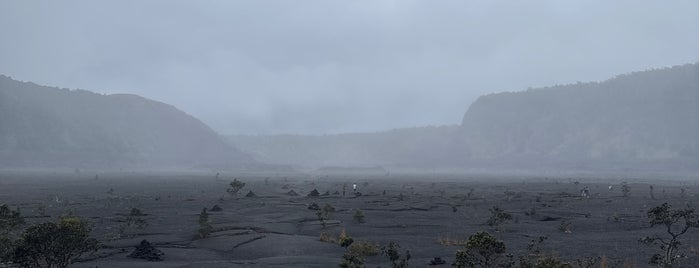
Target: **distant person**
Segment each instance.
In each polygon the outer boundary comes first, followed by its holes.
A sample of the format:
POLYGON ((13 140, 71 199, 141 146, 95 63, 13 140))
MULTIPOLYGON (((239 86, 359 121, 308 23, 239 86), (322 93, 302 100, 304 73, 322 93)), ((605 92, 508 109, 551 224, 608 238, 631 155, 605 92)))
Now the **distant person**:
POLYGON ((590 195, 588 186, 585 186, 584 189, 581 190, 581 196, 586 198, 590 198, 590 195))
POLYGON ((357 191, 357 184, 355 184, 357 183, 353 184, 353 190, 355 194, 357 191))
POLYGON ((342 194, 344 198, 346 192, 347 184, 345 184, 347 183, 343 184, 342 190, 342 194))

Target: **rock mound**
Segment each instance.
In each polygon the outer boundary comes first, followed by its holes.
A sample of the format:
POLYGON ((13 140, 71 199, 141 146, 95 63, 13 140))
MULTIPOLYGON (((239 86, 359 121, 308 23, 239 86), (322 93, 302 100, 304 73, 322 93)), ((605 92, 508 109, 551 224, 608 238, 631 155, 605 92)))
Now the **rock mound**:
POLYGON ((127 257, 140 259, 144 259, 148 261, 162 261, 163 252, 153 247, 151 243, 146 240, 142 240, 141 242, 132 253, 127 256, 127 257))
POLYGON ((320 194, 318 190, 316 189, 314 189, 306 196, 311 197, 316 197, 320 196, 320 194))

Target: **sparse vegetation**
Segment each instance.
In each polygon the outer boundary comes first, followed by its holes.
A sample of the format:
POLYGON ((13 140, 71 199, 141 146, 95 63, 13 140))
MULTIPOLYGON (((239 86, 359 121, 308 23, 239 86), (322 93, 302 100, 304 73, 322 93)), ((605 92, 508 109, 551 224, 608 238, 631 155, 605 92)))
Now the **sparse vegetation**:
POLYGON ((562 220, 558 228, 559 230, 560 231, 566 233, 570 233, 573 231, 571 230, 572 222, 569 220, 562 220))
POLYGON ((118 231, 118 237, 123 237, 129 229, 135 228, 136 229, 141 229, 145 228, 148 224, 146 220, 142 217, 146 216, 140 209, 136 208, 132 208, 125 218, 123 224, 120 225, 118 231))
POLYGON ((338 238, 338 244, 348 250, 343 254, 342 261, 339 265, 339 267, 350 267, 354 268, 359 267, 365 267, 365 257, 377 255, 379 251, 378 245, 371 243, 363 241, 356 241, 346 233, 347 232, 343 229, 338 238))
POLYGON ((335 212, 335 208, 329 204, 327 204, 321 209, 316 211, 316 215, 318 219, 321 223, 324 229, 326 227, 327 223, 327 222, 330 218, 332 212, 335 212))
MULTIPOLYGON (((33 200, 25 200, 12 191, 1 194, 30 214, 8 213, 16 205, 6 206, 2 215, 32 223, 42 221, 35 211, 41 200, 49 200, 45 209, 54 215, 91 212, 95 223, 95 238, 110 239, 120 225, 131 227, 125 236, 110 242, 96 255, 77 258, 84 266, 107 265, 124 259, 142 239, 154 239, 169 252, 195 253, 199 248, 220 247, 235 247, 241 252, 257 250, 260 246, 278 242, 281 251, 298 253, 305 260, 314 257, 316 249, 336 251, 336 259, 320 258, 314 262, 322 266, 359 267, 391 267, 388 238, 404 247, 393 251, 400 254, 395 266, 408 261, 406 250, 421 242, 420 248, 435 247, 422 253, 419 259, 413 256, 408 266, 451 265, 469 267, 468 260, 478 267, 483 258, 470 236, 455 235, 462 224, 467 229, 482 228, 507 246, 505 250, 488 255, 490 267, 535 268, 603 267, 600 257, 587 258, 579 255, 577 248, 588 246, 607 254, 607 267, 620 267, 641 263, 636 267, 655 266, 642 263, 657 252, 654 260, 661 267, 666 248, 660 251, 660 242, 653 240, 645 250, 617 251, 608 244, 612 238, 621 246, 647 235, 669 241, 673 238, 665 232, 665 224, 651 228, 646 223, 646 234, 630 237, 618 236, 622 232, 644 228, 638 219, 655 206, 640 210, 649 200, 648 192, 623 198, 618 183, 607 193, 608 183, 580 182, 581 187, 566 183, 545 182, 526 184, 503 182, 486 183, 476 189, 478 199, 468 201, 465 196, 471 185, 454 182, 436 184, 435 189, 425 191, 431 182, 416 183, 414 195, 410 195, 410 187, 391 181, 385 185, 374 183, 375 188, 362 198, 345 198, 334 196, 312 198, 290 196, 280 188, 285 182, 271 179, 264 197, 240 199, 232 203, 217 200, 224 192, 208 197, 220 183, 209 180, 210 186, 195 188, 183 183, 179 185, 167 184, 157 192, 134 191, 134 186, 103 180, 119 191, 118 198, 104 193, 105 185, 99 185, 94 197, 79 191, 48 193, 33 200), (554 239, 552 246, 526 251, 526 242, 537 240, 536 232, 542 232, 554 239), (591 191, 602 192, 597 197, 582 201, 577 191, 588 185, 591 191), (511 189, 514 197, 508 204, 503 200, 506 189, 511 189), (136 231, 142 219, 149 225, 142 231, 136 231), (365 240, 375 236, 386 242, 377 243, 365 240), (406 196, 403 202, 395 201, 401 191, 406 196), (225 213, 213 212, 215 205, 224 208, 225 213), (112 202, 111 209, 102 209, 103 202, 112 202), (174 227, 160 228, 160 224, 178 224, 174 227), (579 234, 571 236, 562 233, 570 230, 579 234), (502 234, 487 225, 486 220, 493 224, 502 234), (187 244, 197 248, 172 248, 187 244), (172 211, 169 202, 181 207, 172 211), (54 196, 60 196, 60 203, 53 203, 54 196), (153 201, 155 196, 163 196, 160 202, 153 201), (447 189, 449 195, 440 194, 441 189, 447 189), (458 206, 458 213, 452 214, 453 206, 458 206), (182 202, 186 198, 196 199, 191 202, 182 202), (163 239, 188 237, 184 240, 163 239), (582 242, 580 236, 590 236, 582 242), (544 201, 535 203, 537 196, 544 201)), ((697 247, 691 241, 692 229, 678 238, 682 243, 671 255, 677 258, 672 267, 690 266, 699 259, 697 247)), ((680 201, 681 187, 685 187, 687 193, 693 193, 696 185, 656 185, 656 198, 662 197, 661 190, 667 190, 667 199, 678 203, 670 212, 699 200, 692 195, 680 201)), ((309 187, 311 181, 302 183, 303 178, 288 181, 296 191, 303 191, 303 196, 314 188, 335 190, 342 188, 342 182, 322 177, 313 181, 318 185, 309 187)), ((263 184, 264 177, 260 177, 240 191, 237 197, 242 197, 249 187, 255 188, 263 184)), ((682 232, 684 218, 679 218, 670 229, 675 233, 682 232)), ((15 256, 12 249, 0 266, 19 265, 8 263, 15 256)), ((27 226, 18 226, 11 247, 27 226)), ((218 263, 223 259, 212 259, 210 263, 218 263)), ((223 183, 226 189, 232 179, 223 183)), ((295 263, 290 266, 302 266, 306 264, 295 263)), ((645 246, 636 242, 638 248, 645 246)))
POLYGON ((363 223, 365 222, 364 218, 366 217, 361 209, 356 209, 354 215, 353 213, 353 218, 356 223, 363 223))
POLYGON ((207 213, 207 208, 203 208, 200 214, 199 215, 199 221, 198 219, 199 227, 197 233, 199 238, 204 238, 208 237, 211 233, 213 229, 213 228, 210 221, 208 211, 207 213))
POLYGON ((500 230, 501 226, 501 225, 510 220, 512 220, 512 215, 506 212, 502 209, 497 206, 492 207, 494 208, 489 209, 491 215, 487 222, 487 224, 496 228, 496 230, 500 230))
POLYGON ((411 258, 410 250, 406 250, 404 256, 401 256, 400 251, 400 246, 396 241, 392 241, 387 245, 382 247, 381 250, 382 254, 388 258, 393 268, 403 268, 408 267, 408 262, 411 258))
POLYGON ((337 239, 336 238, 332 236, 327 233, 323 232, 321 232, 319 237, 319 241, 323 242, 332 243, 336 243, 337 241, 337 239))
MULTIPOLYGON (((549 238, 545 236, 541 236, 536 239, 534 239, 528 244, 527 249, 528 253, 525 255, 519 257, 519 268, 574 268, 571 264, 563 261, 556 257, 549 255, 544 254, 542 247, 543 243, 549 238)), ((576 266, 580 268, 586 267, 589 268, 588 266, 582 266, 576 266)), ((513 265, 512 263, 508 263, 511 268, 513 265)), ((579 261, 580 265, 584 263, 583 261, 579 261)))
POLYGON ((681 244, 680 237, 684 235, 691 228, 695 228, 699 227, 699 222, 693 208, 677 209, 673 209, 667 202, 661 205, 651 209, 647 212, 647 216, 652 227, 653 226, 662 225, 669 236, 669 239, 658 236, 646 237, 640 239, 639 241, 645 244, 652 245, 657 245, 663 252, 663 254, 656 254, 650 258, 649 263, 659 265, 663 267, 674 267, 684 255, 678 254, 679 248, 681 244))
POLYGON ((532 265, 532 262, 534 262, 538 259, 543 256, 543 251, 542 246, 544 242, 549 238, 545 236, 540 236, 537 238, 531 240, 527 247, 527 254, 525 255, 519 256, 520 267, 528 267, 532 265))
POLYGON ((68 217, 60 220, 58 224, 50 222, 38 224, 30 227, 26 230, 17 241, 13 261, 22 267, 66 267, 83 254, 96 251, 99 247, 98 241, 88 236, 92 228, 89 223, 76 217, 68 217))
POLYGON ((8 262, 12 259, 12 255, 14 251, 14 241, 15 235, 14 233, 18 227, 24 224, 25 222, 21 215, 20 211, 10 209, 5 203, 0 206, 0 263, 8 262))
POLYGON ((348 251, 352 253, 353 255, 362 256, 375 256, 380 254, 381 250, 378 244, 366 241, 355 241, 348 247, 348 251))
POLYGON ((363 256, 352 254, 348 249, 348 251, 344 253, 342 257, 342 261, 338 266, 338 267, 343 268, 364 268, 365 266, 365 257, 363 256))
POLYGON ((574 268, 571 264, 564 262, 557 258, 552 256, 544 256, 535 260, 531 263, 523 264, 519 267, 524 268, 574 268))
POLYGON ((380 249, 378 245, 374 243, 363 241, 356 241, 348 246, 346 252, 343 254, 342 261, 339 265, 340 268, 361 268, 365 267, 365 258, 369 256, 375 256, 380 253, 380 249))
POLYGON ((601 266, 597 266, 597 263, 602 259, 599 257, 595 258, 589 257, 584 257, 576 259, 575 263, 575 267, 578 268, 591 268, 596 267, 605 268, 607 267, 601 266))
POLYGON ((37 212, 39 217, 43 217, 46 216, 46 205, 43 203, 41 203, 37 206, 36 211, 37 212))
POLYGON ((443 246, 465 246, 467 242, 466 240, 462 239, 456 239, 448 237, 442 237, 438 238, 438 243, 443 246))
POLYGON ((354 239, 348 235, 344 229, 343 229, 340 234, 338 238, 338 243, 339 243, 341 247, 348 248, 354 241, 354 239))
POLYGON ((499 267, 507 263, 508 265, 512 261, 505 255, 506 251, 505 243, 497 239, 488 233, 486 232, 479 232, 470 236, 464 249, 456 251, 455 261, 452 265, 458 268, 475 267, 499 267))
POLYGON ((230 182, 229 187, 227 190, 227 192, 231 195, 235 197, 241 189, 245 187, 246 183, 242 182, 236 178, 235 177, 233 182, 230 182))

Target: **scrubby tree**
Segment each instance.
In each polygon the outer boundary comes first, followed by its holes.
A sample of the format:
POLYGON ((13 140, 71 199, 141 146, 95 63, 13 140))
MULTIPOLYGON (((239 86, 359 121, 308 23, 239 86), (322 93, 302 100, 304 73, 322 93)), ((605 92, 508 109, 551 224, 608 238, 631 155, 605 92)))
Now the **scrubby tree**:
POLYGON ((651 226, 663 225, 670 238, 663 238, 659 236, 647 237, 641 238, 640 242, 651 245, 658 245, 664 254, 655 254, 649 262, 652 264, 657 264, 663 267, 673 267, 682 256, 677 253, 681 243, 679 239, 681 236, 688 232, 690 228, 695 228, 699 227, 699 222, 693 208, 678 209, 674 209, 667 203, 651 209, 646 213, 651 226))
POLYGON ((344 229, 343 229, 338 238, 338 242, 342 248, 348 248, 354 241, 354 239, 348 235, 344 229))
POLYGON ((12 210, 5 204, 0 205, 0 206, 0 234, 7 234, 13 229, 23 224, 24 224, 24 220, 21 216, 20 210, 12 210))
POLYGON ((340 268, 365 268, 365 258, 369 256, 375 256, 379 254, 380 250, 377 244, 369 242, 363 241, 355 241, 348 246, 346 251, 342 257, 342 261, 339 265, 340 268))
POLYGON ((397 242, 391 241, 387 246, 382 247, 381 251, 384 256, 388 257, 389 261, 390 261, 393 268, 401 268, 408 267, 408 262, 411 257, 410 251, 406 249, 405 256, 401 256, 399 250, 400 252, 400 246, 397 242))
POLYGON ((119 232, 118 237, 123 237, 127 230, 134 228, 137 229, 141 229, 145 228, 148 224, 146 220, 142 217, 147 216, 140 209, 136 208, 132 208, 129 212, 125 217, 123 224, 119 226, 119 232))
POLYGON ((364 218, 366 217, 361 209, 356 209, 354 215, 353 213, 353 217, 355 221, 355 222, 359 223, 363 223, 365 222, 364 218))
POLYGON ((316 215, 318 219, 321 223, 324 229, 326 227, 327 223, 327 222, 330 218, 330 213, 335 212, 335 208, 330 205, 331 204, 327 204, 321 209, 316 211, 316 215))
POLYGON ((347 232, 343 229, 338 238, 338 244, 342 247, 347 249, 345 253, 343 254, 342 261, 339 265, 340 268, 361 268, 365 267, 365 256, 363 252, 357 251, 355 246, 352 251, 350 248, 354 243, 354 239, 346 233, 347 232))
POLYGON ((342 257, 342 261, 338 266, 338 267, 343 268, 364 268, 365 266, 365 257, 358 255, 353 254, 349 252, 349 249, 348 251, 344 253, 342 257))
POLYGON ((207 212, 207 208, 203 208, 200 214, 199 215, 199 219, 198 221, 199 225, 198 234, 199 238, 204 238, 208 237, 211 233, 213 229, 209 217, 209 213, 207 212))
MULTIPOLYGON (((548 256, 544 254, 542 247, 543 243, 549 238, 545 236, 541 236, 532 240, 527 246, 528 253, 519 257, 519 268, 574 268, 571 264, 563 261, 553 256, 548 256)), ((590 263, 586 263, 581 259, 579 259, 577 268, 588 268, 595 264, 594 262, 590 263)), ((512 266, 514 263, 506 263, 506 266, 512 266)))
POLYGON ((497 267, 507 267, 512 265, 511 258, 506 255, 506 248, 505 243, 497 239, 488 233, 486 232, 479 232, 470 236, 464 249, 457 251, 453 266, 460 268, 471 267, 482 267, 486 268, 497 267))
POLYGON ((487 224, 494 227, 499 230, 500 226, 506 222, 512 219, 512 215, 506 212, 502 209, 497 206, 492 207, 494 208, 489 209, 491 215, 487 222, 487 224))
POLYGON ((11 258, 14 246, 13 240, 14 236, 14 232, 17 228, 25 223, 19 211, 10 209, 5 203, 0 206, 0 263, 9 262, 11 258))
POLYGON ((13 261, 22 267, 65 267, 72 263, 84 253, 93 252, 100 248, 97 240, 88 236, 92 228, 89 223, 76 217, 67 217, 60 220, 58 224, 51 222, 38 224, 27 228, 17 241, 13 261))
POLYGON ((236 178, 235 177, 234 181, 229 184, 230 187, 227 190, 228 193, 233 196, 237 196, 237 194, 243 187, 244 189, 245 184, 246 183, 242 182, 236 178))

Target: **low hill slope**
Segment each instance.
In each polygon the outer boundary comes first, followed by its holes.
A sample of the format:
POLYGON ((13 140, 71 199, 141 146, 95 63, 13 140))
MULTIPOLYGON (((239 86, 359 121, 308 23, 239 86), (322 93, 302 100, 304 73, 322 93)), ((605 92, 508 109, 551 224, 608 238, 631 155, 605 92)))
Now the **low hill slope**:
POLYGON ((584 163, 589 162, 618 164, 675 162, 690 165, 699 164, 699 64, 690 64, 671 68, 651 70, 623 75, 602 82, 582 83, 482 96, 470 106, 462 121, 459 147, 467 161, 490 160, 504 163, 508 160, 524 162, 530 165, 539 161, 552 162, 584 163))
POLYGON ((31 83, 17 81, 5 76, 0 76, 0 167, 92 167, 107 168, 140 167, 184 168, 199 167, 238 167, 253 163, 250 157, 242 153, 222 140, 220 136, 200 121, 170 105, 133 95, 124 94, 104 95, 82 90, 72 90, 41 86, 31 83))

